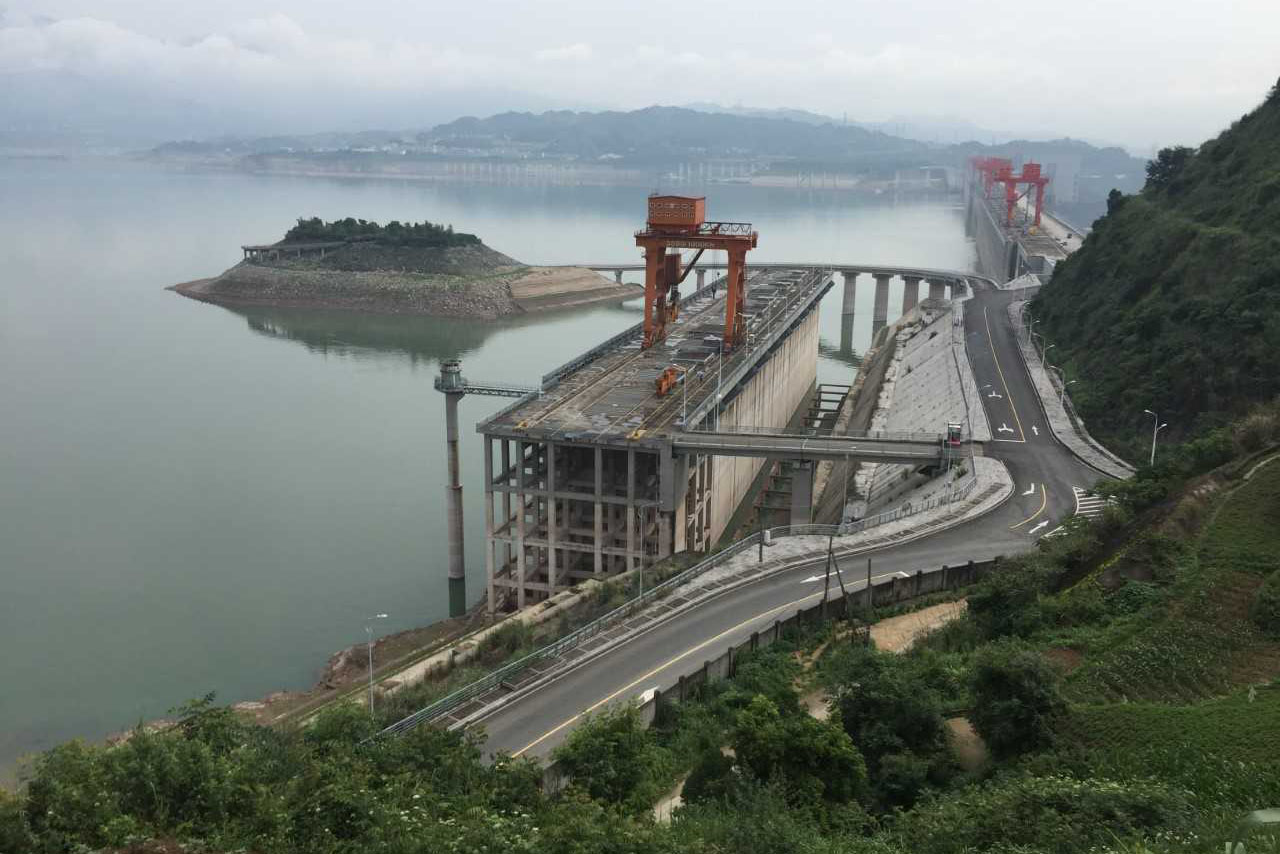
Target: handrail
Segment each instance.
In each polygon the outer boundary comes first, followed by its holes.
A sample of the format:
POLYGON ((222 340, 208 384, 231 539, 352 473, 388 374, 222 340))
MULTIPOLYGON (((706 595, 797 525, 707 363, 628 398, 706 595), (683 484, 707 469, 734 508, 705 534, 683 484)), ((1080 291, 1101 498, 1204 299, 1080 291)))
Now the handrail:
MULTIPOLYGON (((374 736, 397 735, 439 718, 478 697, 498 689, 507 678, 541 661, 551 659, 618 624, 651 602, 757 544, 765 532, 757 532, 704 559, 688 569, 644 591, 626 603, 559 639, 503 666, 388 726, 374 736)), ((976 473, 972 473, 968 483, 945 496, 926 501, 917 506, 907 506, 842 525, 811 524, 770 528, 767 532, 770 538, 809 535, 852 535, 926 510, 964 499, 977 485, 976 473)))

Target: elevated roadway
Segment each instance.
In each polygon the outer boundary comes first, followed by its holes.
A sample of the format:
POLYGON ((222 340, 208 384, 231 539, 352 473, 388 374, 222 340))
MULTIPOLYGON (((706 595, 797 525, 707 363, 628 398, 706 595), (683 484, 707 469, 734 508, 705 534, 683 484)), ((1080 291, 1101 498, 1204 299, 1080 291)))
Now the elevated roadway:
MULTIPOLYGON (((900 572, 934 571, 943 565, 1023 552, 1075 510, 1073 487, 1088 488, 1102 476, 1084 464, 1054 439, 1020 356, 1005 310, 1014 295, 995 289, 978 277, 969 277, 976 293, 965 309, 966 344, 994 436, 985 453, 1004 461, 1015 482, 1013 497, 997 509, 973 521, 936 534, 842 558, 839 563, 847 585, 865 580, 869 558, 873 579, 900 572)), ((815 602, 822 594, 821 572, 826 556, 817 556, 811 561, 734 590, 660 624, 497 711, 480 722, 487 732, 489 752, 546 756, 587 713, 638 695, 651 688, 669 688, 681 675, 785 615, 815 602)))
MULTIPOLYGON (((898 438, 839 436, 823 436, 726 431, 675 432, 671 440, 675 453, 686 453, 806 460, 821 460, 911 464, 918 465, 939 462, 944 458, 943 434, 898 438)), ((950 450, 957 458, 969 455, 969 442, 964 442, 950 450)), ((975 451, 982 446, 975 443, 975 451)))

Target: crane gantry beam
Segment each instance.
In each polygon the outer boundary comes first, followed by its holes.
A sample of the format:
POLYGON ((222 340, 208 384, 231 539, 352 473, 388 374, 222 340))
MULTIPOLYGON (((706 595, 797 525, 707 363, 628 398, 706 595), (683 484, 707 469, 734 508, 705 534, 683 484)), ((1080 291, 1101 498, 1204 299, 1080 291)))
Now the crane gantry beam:
POLYGON ((649 197, 646 228, 635 234, 637 245, 645 251, 645 297, 642 347, 646 349, 666 338, 667 324, 679 316, 679 284, 688 274, 705 250, 725 250, 728 256, 724 343, 726 352, 745 341, 746 253, 757 245, 758 235, 747 222, 709 222, 705 220, 705 197, 691 197, 654 195, 649 197), (670 249, 698 250, 693 259, 682 267, 679 252, 671 253, 670 249))

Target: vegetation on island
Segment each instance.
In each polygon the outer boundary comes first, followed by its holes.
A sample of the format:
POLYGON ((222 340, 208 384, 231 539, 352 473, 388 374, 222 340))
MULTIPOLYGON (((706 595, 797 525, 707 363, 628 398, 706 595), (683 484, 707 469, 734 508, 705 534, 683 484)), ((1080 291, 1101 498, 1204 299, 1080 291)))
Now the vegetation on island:
POLYGON ((319 218, 298 218, 297 224, 289 229, 283 240, 283 244, 340 241, 370 242, 378 245, 441 248, 480 244, 480 239, 474 234, 455 232, 452 225, 438 225, 428 221, 403 223, 393 220, 384 225, 362 219, 348 218, 326 222, 319 218))
POLYGON ((1059 265, 1031 309, 1068 380, 1076 380, 1071 396, 1093 434, 1131 459, 1144 459, 1150 446, 1153 410, 1170 427, 1160 438, 1202 436, 1280 392, 1280 84, 1260 106, 1196 150, 1180 147, 1162 150, 1148 165, 1146 186, 1136 195, 1111 194, 1106 215, 1097 221, 1081 249, 1059 265))
MULTIPOLYGON (((84 850, 217 852, 256 851, 315 854, 477 852, 664 854, 814 854, 1186 852, 1221 850, 1242 813, 1280 803, 1280 643, 1275 630, 1280 526, 1273 522, 1280 485, 1280 406, 1254 411, 1221 442, 1225 463, 1191 450, 1153 486, 1155 470, 1111 490, 1115 502, 1101 522, 1078 521, 967 591, 968 611, 898 655, 865 647, 841 620, 783 638, 740 661, 734 678, 704 686, 685 703, 660 703, 649 727, 633 706, 603 711, 575 729, 553 756, 570 784, 556 794, 542 791, 542 769, 529 759, 484 760, 483 736, 424 727, 397 738, 369 738, 405 708, 389 702, 373 718, 358 704, 331 708, 308 727, 257 727, 206 697, 179 710, 177 727, 159 733, 140 729, 117 746, 66 743, 37 757, 20 792, 0 795, 0 851, 43 854, 84 850), (661 822, 653 810, 683 780, 683 803, 661 822), (956 747, 965 722, 978 735, 965 752, 956 747), (813 692, 825 697, 826 717, 811 715, 813 692)), ((530 640, 517 632, 494 641, 492 653, 520 652, 530 640)))

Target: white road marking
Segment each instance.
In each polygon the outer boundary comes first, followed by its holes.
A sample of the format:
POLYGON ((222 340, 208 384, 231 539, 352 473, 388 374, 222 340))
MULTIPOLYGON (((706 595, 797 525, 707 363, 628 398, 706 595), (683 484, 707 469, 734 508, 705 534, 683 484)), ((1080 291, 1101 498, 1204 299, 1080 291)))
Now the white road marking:
POLYGON ((1003 399, 1003 396, 993 390, 988 395, 989 398, 996 399, 1003 399))
POLYGON ((1029 534, 1033 534, 1041 529, 1045 527, 1049 524, 1049 520, 1044 520, 1030 529, 1028 532, 1029 534))
POLYGON ((1006 422, 1002 422, 1002 424, 998 429, 997 427, 997 432, 1007 433, 1011 433, 1015 432, 1012 428, 1008 426, 1006 422))
POLYGON ((1072 487, 1076 505, 1076 514, 1091 519, 1100 519, 1106 507, 1113 502, 1109 499, 1089 494, 1084 489, 1077 487, 1072 487))
POLYGON ((824 575, 817 575, 810 577, 803 580, 799 583, 811 583, 824 580, 827 577, 824 575))
POLYGON ((1031 483, 1028 488, 1025 492, 1020 494, 1024 496, 1031 495, 1035 493, 1035 487, 1034 483, 1031 483))
POLYGON ((1037 436, 1039 435, 1038 428, 1038 427, 1034 425, 1032 426, 1033 434, 1037 436))

